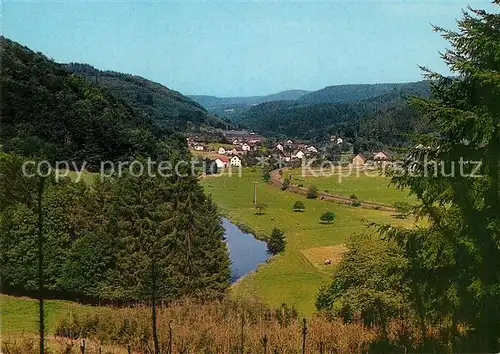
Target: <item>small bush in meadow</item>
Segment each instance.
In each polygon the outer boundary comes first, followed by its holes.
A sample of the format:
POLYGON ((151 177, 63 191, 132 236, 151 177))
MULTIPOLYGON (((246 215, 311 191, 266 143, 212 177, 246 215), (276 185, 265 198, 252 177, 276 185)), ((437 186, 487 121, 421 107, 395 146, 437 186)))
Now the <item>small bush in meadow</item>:
POLYGON ((336 217, 335 213, 329 211, 325 211, 320 217, 321 222, 323 223, 330 224, 336 217))
POLYGON ((315 185, 311 185, 308 190, 307 193, 306 197, 309 199, 316 199, 318 196, 318 190, 316 186, 315 185))
POLYGON ((293 206, 293 211, 296 212, 301 212, 305 210, 305 204, 301 201, 296 201, 293 206))

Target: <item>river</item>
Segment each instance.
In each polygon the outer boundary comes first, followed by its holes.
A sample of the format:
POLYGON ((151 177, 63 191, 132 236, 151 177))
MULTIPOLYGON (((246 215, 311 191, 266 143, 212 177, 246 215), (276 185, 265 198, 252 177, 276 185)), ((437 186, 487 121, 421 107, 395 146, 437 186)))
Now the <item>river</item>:
POLYGON ((227 219, 223 217, 223 226, 225 229, 225 236, 228 246, 231 263, 231 282, 233 283, 248 273, 256 269, 259 264, 265 263, 269 256, 267 253, 267 247, 266 243, 257 239, 251 234, 243 232, 234 224, 227 219))

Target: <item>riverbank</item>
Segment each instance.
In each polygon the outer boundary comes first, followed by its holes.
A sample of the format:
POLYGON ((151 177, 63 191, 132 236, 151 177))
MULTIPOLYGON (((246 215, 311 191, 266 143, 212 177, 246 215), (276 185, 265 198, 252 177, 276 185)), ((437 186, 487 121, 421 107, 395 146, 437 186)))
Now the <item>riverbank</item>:
POLYGON ((395 219, 392 212, 379 210, 358 208, 317 199, 313 200, 279 189, 264 182, 260 169, 244 169, 241 177, 236 175, 230 176, 207 177, 201 182, 207 194, 211 195, 225 216, 237 225, 245 225, 245 229, 250 230, 260 239, 266 239, 273 228, 278 227, 284 231, 287 241, 286 251, 259 268, 257 272, 243 278, 232 289, 232 295, 236 297, 258 297, 271 306, 278 306, 284 303, 295 306, 302 315, 310 316, 315 310, 314 301, 320 286, 330 281, 334 266, 323 264, 326 258, 334 259, 339 248, 334 247, 343 243, 350 235, 366 231, 366 221, 410 226, 412 221, 395 219), (336 220, 329 225, 320 224, 319 216, 327 210, 335 212, 336 220), (253 207, 254 182, 257 182, 257 201, 266 205, 261 216, 253 207), (305 204, 305 212, 294 212, 291 207, 298 199, 305 204))

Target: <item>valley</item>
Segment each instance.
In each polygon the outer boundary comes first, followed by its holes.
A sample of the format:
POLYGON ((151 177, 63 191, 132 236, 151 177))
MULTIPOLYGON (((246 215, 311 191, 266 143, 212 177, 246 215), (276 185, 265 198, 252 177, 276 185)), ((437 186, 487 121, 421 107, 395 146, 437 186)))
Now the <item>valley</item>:
MULTIPOLYGON (((350 235, 367 231, 367 222, 388 223, 410 227, 413 221, 394 219, 393 213, 376 210, 369 210, 319 200, 311 200, 277 188, 262 181, 262 170, 243 169, 242 175, 208 177, 202 180, 205 190, 215 201, 224 215, 237 225, 241 225, 260 239, 266 240, 274 227, 282 229, 285 233, 287 244, 284 254, 272 258, 255 272, 239 281, 231 290, 233 296, 247 298, 261 298, 270 306, 278 306, 282 303, 293 305, 302 315, 311 316, 314 312, 314 301, 320 286, 328 282, 336 265, 323 265, 326 258, 338 259, 343 249, 333 246, 342 245, 350 235), (257 199, 266 205, 262 215, 258 215, 253 203, 253 183, 257 181, 257 199), (329 225, 320 224, 319 217, 326 209, 335 212, 337 218, 329 225), (294 212, 292 207, 297 200, 303 201, 305 205, 305 212, 294 212)), ((385 188, 382 181, 380 188, 385 188)))
POLYGON ((449 11, 461 9, 456 3, 409 4, 411 16, 400 16, 393 3, 240 3, 215 2, 195 4, 182 2, 128 3, 27 3, 6 4, 7 37, 0 37, 0 352, 7 354, 271 354, 318 354, 500 352, 500 343, 500 225, 500 94, 499 69, 500 27, 499 0, 481 10, 468 7, 454 23, 449 11), (449 43, 442 55, 426 56, 441 47, 423 35, 421 24, 436 20, 449 28, 433 27, 449 43), (448 69, 441 75, 421 65, 448 69))

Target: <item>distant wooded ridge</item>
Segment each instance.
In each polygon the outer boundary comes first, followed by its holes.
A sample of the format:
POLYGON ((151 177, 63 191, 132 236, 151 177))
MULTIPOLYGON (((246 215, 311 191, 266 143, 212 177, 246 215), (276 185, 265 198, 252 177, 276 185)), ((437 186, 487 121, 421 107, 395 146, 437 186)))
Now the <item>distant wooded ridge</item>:
POLYGON ((190 96, 213 113, 230 119, 234 122, 263 135, 323 141, 328 140, 330 135, 342 135, 352 140, 372 140, 387 146, 404 144, 407 140, 407 135, 422 131, 424 126, 417 115, 407 105, 408 98, 413 96, 428 97, 430 89, 427 80, 418 82, 402 83, 346 85, 330 86, 314 92, 299 90, 288 91, 268 96, 221 98, 206 96, 190 96), (286 100, 282 97, 296 95, 286 100))
POLYGON ((419 82, 396 83, 364 84, 354 84, 332 85, 316 91, 311 91, 299 89, 292 89, 268 95, 227 97, 220 97, 208 95, 189 95, 189 97, 210 111, 222 108, 229 108, 240 105, 256 105, 262 103, 273 101, 290 100, 296 100, 303 103, 339 103, 360 100, 375 97, 396 91, 409 90, 419 90, 423 89, 428 90, 428 85, 427 81, 417 81, 419 82))

